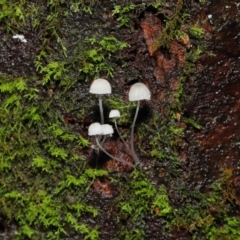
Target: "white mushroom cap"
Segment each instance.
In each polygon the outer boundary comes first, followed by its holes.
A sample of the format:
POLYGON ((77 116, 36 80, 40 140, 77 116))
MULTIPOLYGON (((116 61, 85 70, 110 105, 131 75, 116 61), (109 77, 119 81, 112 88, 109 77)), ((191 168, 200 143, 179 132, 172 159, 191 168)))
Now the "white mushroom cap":
POLYGON ((107 124, 103 124, 102 126, 101 124, 102 130, 102 135, 106 135, 111 134, 109 135, 113 134, 113 129, 111 125, 107 124))
POLYGON ((98 135, 102 135, 103 131, 102 126, 100 123, 96 122, 97 123, 93 123, 89 126, 88 131, 88 135, 91 136, 98 135))
POLYGON ((88 92, 95 94, 111 94, 112 91, 110 83, 106 80, 101 78, 94 80, 90 87, 90 91, 88 92))
POLYGON ((151 94, 149 90, 145 84, 141 83, 136 83, 132 85, 129 92, 129 101, 134 101, 145 100, 143 99, 147 100, 150 100, 151 94))
POLYGON ((120 113, 119 110, 113 109, 115 110, 111 110, 109 114, 109 118, 113 118, 120 117, 120 113))

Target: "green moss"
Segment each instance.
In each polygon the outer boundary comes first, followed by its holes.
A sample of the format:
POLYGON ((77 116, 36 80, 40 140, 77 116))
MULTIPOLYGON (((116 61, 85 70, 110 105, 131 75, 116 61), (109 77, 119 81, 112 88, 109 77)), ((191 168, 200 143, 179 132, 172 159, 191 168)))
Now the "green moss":
POLYGON ((240 221, 239 217, 231 216, 230 212, 231 210, 231 205, 233 206, 237 203, 236 194, 232 187, 232 181, 231 179, 232 173, 231 169, 226 169, 218 180, 212 184, 211 189, 208 193, 203 194, 196 190, 192 191, 188 191, 188 187, 183 184, 181 188, 177 187, 180 194, 182 203, 180 208, 174 209, 174 214, 171 220, 170 228, 185 229, 191 233, 194 239, 199 239, 200 237, 204 239, 225 239, 226 235, 230 239, 239 239, 239 232, 236 230, 239 226, 240 221))
POLYGON ((194 118, 186 118, 184 119, 185 123, 186 123, 191 125, 195 128, 199 130, 202 129, 202 126, 201 126, 196 122, 194 118))
POLYGON ((166 13, 164 9, 159 11, 158 10, 158 14, 162 14, 164 16, 165 20, 165 24, 162 29, 157 38, 157 42, 155 46, 155 49, 162 47, 170 48, 169 47, 170 42, 174 39, 178 39, 182 37, 184 33, 183 33, 181 29, 189 15, 184 13, 183 10, 183 2, 184 1, 180 0, 176 3, 175 9, 172 10, 172 13, 170 17, 167 12, 166 13))
MULTIPOLYGON (((1 12, 0 17, 0 21, 4 23, 4 28, 2 28, 8 32, 14 32, 16 28, 17 29, 19 28, 20 29, 25 25, 27 12, 28 12, 25 8, 25 2, 26 1, 22 0, 17 3, 15 3, 11 1, 3 0, 0 4, 1 12)), ((32 11, 32 15, 34 12, 35 11, 32 11)))
POLYGON ((101 74, 112 75, 114 65, 111 60, 117 53, 128 45, 112 36, 94 36, 83 39, 81 43, 76 42, 73 50, 68 58, 66 40, 62 36, 62 27, 69 19, 70 9, 75 12, 84 11, 90 13, 96 1, 92 1, 86 6, 84 1, 75 2, 55 1, 48 1, 49 13, 35 4, 31 12, 24 12, 28 10, 23 0, 17 7, 13 2, 6 5, 1 20, 5 22, 8 31, 13 31, 15 26, 17 30, 29 27, 29 21, 25 21, 30 15, 35 20, 31 23, 34 29, 42 32, 41 42, 35 58, 36 76, 21 77, 17 78, 2 74, 0 87, 1 97, 0 144, 1 148, 0 159, 1 187, 0 202, 1 214, 6 215, 9 221, 17 221, 19 229, 15 235, 15 239, 61 239, 74 233, 79 235, 82 239, 99 239, 99 232, 96 226, 92 228, 82 221, 82 216, 86 214, 94 218, 98 215, 98 210, 86 203, 86 196, 94 178, 102 177, 108 175, 105 170, 86 168, 86 161, 83 151, 90 143, 84 136, 76 131, 76 125, 72 126, 65 122, 65 114, 76 114, 82 121, 88 108, 83 102, 80 109, 76 108, 77 95, 72 96, 72 91, 78 81, 76 77, 77 70, 79 80, 89 80, 101 74), (24 20, 19 13, 16 9, 23 10, 24 20), (65 7, 66 2, 71 8, 65 7), (11 21, 7 18, 11 16, 11 21), (18 24, 14 25, 16 20, 18 24))
MULTIPOLYGON (((147 217, 158 218, 164 231, 183 230, 191 233, 194 239, 223 239, 226 235, 231 239, 239 239, 239 217, 231 215, 233 207, 239 204, 233 186, 231 169, 225 170, 222 175, 211 187, 207 194, 190 188, 184 177, 178 157, 178 150, 183 144, 184 130, 176 114, 182 114, 182 103, 185 99, 185 84, 188 77, 194 78, 196 62, 203 52, 205 46, 201 44, 204 34, 199 26, 189 27, 187 23, 188 15, 184 13, 183 1, 178 1, 169 16, 164 6, 165 1, 152 1, 144 5, 131 3, 124 5, 118 1, 111 1, 113 13, 120 27, 131 28, 132 24, 131 20, 151 6, 166 20, 163 30, 159 36, 156 48, 168 47, 172 39, 181 38, 183 25, 187 28, 187 33, 197 41, 187 53, 179 87, 174 93, 175 103, 167 106, 164 116, 151 107, 151 111, 138 118, 136 136, 137 153, 149 164, 140 170, 136 169, 129 173, 114 174, 102 169, 94 169, 87 166, 86 151, 90 146, 90 140, 86 138, 85 118, 89 118, 92 108, 89 104, 93 98, 88 97, 89 81, 100 76, 108 76, 113 84, 117 84, 112 77, 116 68, 125 64, 121 52, 129 45, 120 39, 122 33, 107 33, 98 30, 99 24, 95 23, 86 35, 79 37, 79 30, 68 29, 72 20, 83 14, 89 17, 95 13, 99 1, 78 1, 48 0, 46 5, 24 1, 14 2, 2 1, 1 29, 12 34, 19 31, 24 33, 33 28, 40 42, 35 54, 35 72, 30 76, 15 77, 4 74, 0 74, 0 90, 1 94, 0 113, 0 214, 5 216, 10 223, 16 221, 19 228, 14 237, 16 239, 59 239, 70 238, 76 234, 82 239, 101 239, 101 222, 95 226, 86 225, 86 216, 94 220, 101 214, 101 210, 88 203, 90 188, 94 179, 99 178, 111 179, 119 194, 115 197, 113 207, 108 211, 118 220, 117 239, 144 239, 147 231, 147 217), (168 192, 170 187, 179 199, 178 205, 168 192)), ((104 99, 104 105, 109 109, 119 109, 122 115, 118 120, 118 123, 130 128, 136 103, 127 102, 118 96, 104 99)), ((200 130, 193 116, 181 120, 200 130)))
POLYGON ((117 5, 115 6, 113 12, 112 10, 113 15, 117 15, 117 20, 119 23, 119 27, 128 26, 129 26, 130 16, 129 18, 130 14, 128 13, 132 12, 132 11, 135 7, 136 6, 132 3, 128 3, 128 4, 121 5, 117 5))
POLYGON ((2 209, 1 213, 7 216, 11 220, 17 220, 20 228, 15 238, 23 239, 25 235, 32 239, 41 235, 45 238, 50 239, 60 239, 60 236, 67 235, 65 227, 66 224, 74 230, 87 237, 93 234, 97 236, 97 232, 86 225, 77 221, 81 217, 82 213, 87 212, 93 215, 93 217, 97 215, 97 210, 85 203, 84 198, 84 193, 88 191, 92 178, 99 176, 106 175, 107 171, 102 171, 85 169, 85 160, 81 152, 84 147, 88 146, 88 141, 82 136, 78 136, 69 129, 58 114, 59 113, 53 111, 51 97, 42 99, 36 87, 30 86, 30 80, 21 78, 13 79, 6 76, 1 76, 1 82, 0 89, 2 96, 2 102, 0 108, 1 115, 0 126, 1 132, 0 141, 1 151, 0 155, 1 189, 1 193, 0 204, 2 209), (71 195, 74 188, 77 187, 79 191, 70 202, 66 201, 65 196, 71 195))
POLYGON ((124 186, 121 183, 122 189, 120 195, 117 199, 117 202, 119 210, 119 221, 128 221, 128 224, 120 231, 119 235, 119 239, 131 239, 135 237, 134 239, 142 239, 145 234, 145 230, 144 224, 146 216, 153 213, 159 216, 166 216, 172 212, 172 208, 164 185, 157 187, 152 184, 147 178, 145 174, 135 169, 133 173, 132 173, 130 182, 124 186))
POLYGON ((117 120, 118 124, 126 124, 131 125, 132 120, 133 121, 132 117, 132 113, 135 109, 135 104, 132 102, 125 102, 122 98, 112 97, 105 100, 106 104, 109 109, 110 110, 114 109, 118 109, 119 110, 121 115, 117 120))

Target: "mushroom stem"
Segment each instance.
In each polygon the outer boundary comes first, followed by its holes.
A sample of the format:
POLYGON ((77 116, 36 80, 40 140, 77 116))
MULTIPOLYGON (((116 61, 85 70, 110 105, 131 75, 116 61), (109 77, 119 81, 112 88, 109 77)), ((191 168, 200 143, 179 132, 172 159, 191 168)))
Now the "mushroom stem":
POLYGON ((124 144, 127 149, 127 150, 131 151, 128 145, 125 141, 120 133, 118 128, 116 119, 114 119, 114 122, 116 130, 121 140, 124 144))
MULTIPOLYGON (((99 94, 99 106, 100 112, 101 124, 104 124, 104 120, 103 107, 102 100, 102 96, 103 95, 99 94)), ((105 135, 104 137, 102 136, 98 136, 98 137, 101 142, 101 144, 103 144, 105 140, 105 135)))
POLYGON ((130 163, 124 160, 117 158, 113 156, 104 149, 101 145, 98 140, 98 137, 96 137, 96 142, 99 148, 107 155, 113 159, 124 164, 129 165, 129 166, 134 167, 133 164, 130 163))
POLYGON ((133 122, 131 130, 131 154, 136 164, 137 162, 138 164, 139 160, 134 150, 134 129, 135 125, 139 110, 140 104, 140 100, 137 101, 137 106, 133 122))
POLYGON ((99 106, 100 110, 101 124, 104 124, 104 116, 103 111, 102 100, 102 96, 100 93, 99 98, 99 106))

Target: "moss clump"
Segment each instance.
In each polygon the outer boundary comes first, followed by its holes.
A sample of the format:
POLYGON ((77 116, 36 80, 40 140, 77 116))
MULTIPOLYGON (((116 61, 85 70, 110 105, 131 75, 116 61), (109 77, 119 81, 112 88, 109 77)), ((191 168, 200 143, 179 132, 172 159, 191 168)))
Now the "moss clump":
MULTIPOLYGON (((182 229, 192 235, 193 239, 224 239, 226 234, 231 239, 239 239, 239 217, 230 214, 239 203, 233 188, 231 170, 225 171, 222 177, 213 184, 208 193, 202 193, 189 187, 186 171, 181 168, 178 153, 183 144, 184 130, 179 115, 183 114, 182 103, 185 98, 185 84, 188 77, 194 77, 195 65, 204 48, 198 44, 203 40, 203 34, 198 25, 190 29, 186 22, 188 16, 184 10, 183 1, 171 1, 174 7, 171 11, 164 5, 166 1, 148 1, 144 5, 135 0, 124 6, 121 1, 111 1, 102 7, 104 1, 90 0, 80 1, 49 0, 45 2, 33 3, 21 0, 17 4, 13 1, 2 1, 1 26, 5 40, 11 47, 12 34, 19 33, 33 35, 34 41, 27 37, 32 48, 34 61, 26 62, 24 70, 16 64, 12 74, 6 74, 1 68, 0 83, 1 102, 0 107, 0 215, 6 217, 10 224, 16 221, 18 229, 15 233, 14 239, 67 239, 77 237, 83 239, 101 239, 106 226, 101 218, 106 212, 110 216, 116 238, 123 239, 152 239, 152 222, 161 224, 157 238, 163 234, 182 229), (144 167, 140 170, 136 169, 129 173, 122 172, 117 174, 100 168, 101 164, 92 169, 88 163, 91 153, 102 160, 101 156, 93 152, 90 147, 90 140, 86 138, 87 128, 92 121, 99 118, 95 113, 93 97, 88 96, 89 82, 95 78, 108 76, 113 84, 117 85, 120 80, 112 77, 116 71, 121 71, 124 67, 125 56, 122 51, 128 47, 121 35, 125 30, 129 35, 137 24, 136 16, 147 10, 152 10, 164 19, 163 34, 159 35, 156 48, 167 47, 172 39, 183 36, 182 27, 186 27, 190 34, 196 41, 186 55, 180 84, 174 95, 174 103, 166 106, 165 116, 151 104, 142 105, 137 123, 136 146, 144 167), (115 187, 112 199, 100 198, 92 187, 95 178, 109 180, 115 187)), ((134 103, 127 103, 118 96, 107 98, 104 103, 107 109, 120 109, 122 116, 118 121, 124 130, 130 128, 135 108, 134 103)), ((200 128, 192 116, 183 120, 187 124, 200 128)), ((135 76, 142 77, 138 66, 133 66, 137 73, 129 80, 135 80, 135 76)), ((122 78, 127 77, 129 69, 125 69, 127 73, 122 78)))

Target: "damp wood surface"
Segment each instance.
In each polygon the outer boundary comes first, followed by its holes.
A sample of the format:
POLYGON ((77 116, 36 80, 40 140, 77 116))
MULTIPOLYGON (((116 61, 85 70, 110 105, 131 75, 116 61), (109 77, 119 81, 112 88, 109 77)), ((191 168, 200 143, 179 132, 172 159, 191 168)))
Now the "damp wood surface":
POLYGON ((0 239, 7 240, 47 239, 134 240, 225 240, 235 240, 240 239, 240 86, 240 1, 177 0, 144 0, 120 1, 86 0, 4 1, 0 3, 0 133, 0 239), (117 120, 119 129, 127 144, 122 142, 115 130, 113 136, 105 139, 103 145, 107 152, 132 164, 134 160, 126 144, 130 146, 130 133, 136 105, 128 100, 129 89, 136 82, 143 82, 151 91, 151 101, 141 101, 134 134, 135 151, 141 163, 134 168, 115 161, 98 149, 94 137, 88 135, 88 126, 95 122, 101 122, 97 96, 89 93, 91 82, 97 78, 106 78, 112 85, 112 94, 103 96, 104 123, 115 125, 108 117, 111 109, 118 109, 122 116, 117 120))

